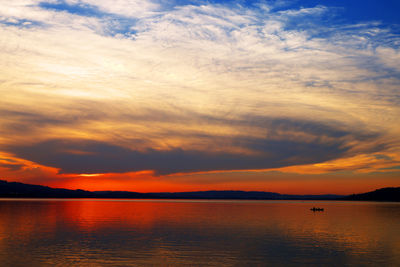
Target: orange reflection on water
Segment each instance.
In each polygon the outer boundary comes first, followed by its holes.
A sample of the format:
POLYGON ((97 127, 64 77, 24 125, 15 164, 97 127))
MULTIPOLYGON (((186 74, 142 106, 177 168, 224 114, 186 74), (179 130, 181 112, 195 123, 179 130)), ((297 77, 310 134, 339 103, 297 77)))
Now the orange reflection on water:
POLYGON ((314 204, 307 202, 293 202, 289 204, 285 202, 229 201, 164 201, 160 200, 138 201, 121 200, 115 201, 83 200, 85 201, 64 201, 56 204, 62 205, 62 215, 59 209, 51 209, 50 212, 56 212, 53 216, 46 216, 47 220, 61 215, 65 221, 86 231, 98 231, 104 228, 117 227, 129 227, 137 229, 151 229, 157 224, 167 224, 179 228, 190 228, 197 229, 205 226, 217 229, 245 229, 257 232, 272 228, 292 236, 305 234, 313 238, 332 242, 350 247, 367 247, 374 240, 379 240, 386 231, 390 232, 396 230, 391 228, 393 219, 400 221, 400 214, 398 209, 393 209, 397 212, 391 213, 390 210, 396 206, 364 205, 360 202, 349 206, 344 202, 323 202, 319 204, 327 206, 325 212, 316 213, 308 210, 314 204))
MULTIPOLYGON (((98 262, 115 260, 102 258, 102 254, 112 253, 124 256, 123 260, 139 261, 144 264, 176 263, 184 258, 188 263, 209 261, 205 255, 211 255, 215 261, 224 264, 257 264, 256 259, 272 264, 281 258, 289 257, 293 261, 301 264, 317 253, 314 260, 320 264, 326 261, 336 260, 338 264, 362 264, 366 261, 374 262, 383 261, 390 263, 400 262, 400 237, 398 228, 400 221, 400 204, 333 202, 244 201, 164 201, 150 200, 146 201, 118 200, 69 200, 67 201, 0 201, 0 237, 4 238, 0 242, 3 252, 22 245, 28 250, 37 243, 52 251, 54 255, 71 254, 75 260, 84 260, 88 263, 86 256, 77 253, 77 249, 89 253, 98 262), (313 206, 324 206, 325 212, 313 212, 308 209, 313 206)), ((58 259, 52 259, 52 263, 57 263, 58 259)))

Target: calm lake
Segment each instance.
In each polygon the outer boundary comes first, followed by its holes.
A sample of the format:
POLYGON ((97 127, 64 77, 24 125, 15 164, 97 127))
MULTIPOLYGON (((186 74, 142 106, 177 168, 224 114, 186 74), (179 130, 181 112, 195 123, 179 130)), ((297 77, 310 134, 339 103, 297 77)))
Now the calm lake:
POLYGON ((23 200, 1 199, 0 204, 0 266, 219 266, 379 266, 400 266, 400 203, 304 201, 211 201, 125 200, 23 200), (313 206, 326 208, 323 212, 309 211, 313 206))

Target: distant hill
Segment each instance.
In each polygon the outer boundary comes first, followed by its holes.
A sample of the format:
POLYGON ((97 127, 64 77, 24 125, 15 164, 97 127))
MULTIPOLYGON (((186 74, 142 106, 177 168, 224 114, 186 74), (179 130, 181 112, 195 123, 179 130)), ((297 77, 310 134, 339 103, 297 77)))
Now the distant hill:
POLYGON ((379 189, 374 191, 361 194, 355 194, 347 196, 337 195, 291 195, 259 191, 209 191, 187 192, 179 192, 147 193, 143 193, 124 191, 94 191, 62 189, 38 185, 27 184, 16 182, 8 182, 0 179, 0 198, 114 198, 137 199, 222 199, 277 200, 354 200, 377 201, 400 201, 400 187, 391 187, 379 189))
POLYGON ((337 195, 291 195, 259 191, 209 191, 187 192, 181 192, 143 193, 124 191, 97 191, 75 190, 56 188, 38 185, 27 184, 16 182, 8 182, 0 179, 0 197, 15 198, 114 198, 159 199, 237 199, 270 200, 355 200, 378 201, 400 201, 400 187, 391 187, 379 189, 374 191, 361 194, 355 194, 347 196, 337 195))
POLYGON ((8 182, 0 179, 0 197, 5 198, 114 198, 159 199, 238 199, 269 200, 330 200, 343 198, 345 196, 335 195, 288 195, 270 192, 254 191, 209 191, 187 192, 177 192, 171 193, 167 192, 161 193, 143 193, 124 191, 92 191, 63 189, 37 185, 27 184, 16 182, 8 182))
POLYGON ((18 197, 23 198, 21 197, 34 198, 74 198, 89 197, 93 197, 93 193, 89 191, 79 190, 71 190, 67 189, 51 188, 46 186, 26 184, 17 182, 8 182, 0 179, 0 197, 12 197, 10 198, 18 197))
POLYGON ((377 190, 365 193, 359 194, 355 194, 345 197, 346 200, 355 200, 376 201, 400 201, 400 187, 390 187, 386 188, 378 189, 377 190))

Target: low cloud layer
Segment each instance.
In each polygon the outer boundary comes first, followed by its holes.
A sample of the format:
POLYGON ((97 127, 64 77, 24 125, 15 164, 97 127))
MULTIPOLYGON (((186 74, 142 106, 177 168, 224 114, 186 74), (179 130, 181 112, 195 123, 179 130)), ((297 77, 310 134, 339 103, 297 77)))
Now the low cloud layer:
MULTIPOLYGON (((146 148, 141 150, 115 145, 110 143, 81 139, 50 140, 30 145, 15 145, 8 147, 8 152, 25 159, 47 166, 59 168, 61 173, 117 173, 136 172, 146 170, 153 170, 159 175, 187 172, 200 172, 226 170, 267 169, 299 165, 319 163, 345 156, 351 156, 357 150, 366 153, 372 153, 384 149, 383 145, 375 143, 379 136, 375 133, 350 132, 329 127, 325 125, 304 121, 293 121, 282 119, 271 120, 256 118, 256 121, 262 124, 257 126, 262 128, 266 133, 263 138, 252 137, 243 135, 223 138, 210 135, 191 134, 191 138, 197 139, 206 144, 216 146, 209 149, 177 147, 171 147, 167 149, 160 149, 146 148), (356 147, 365 142, 370 142, 370 146, 356 147)), ((167 135, 171 139, 175 134, 177 139, 185 138, 184 135, 172 131, 167 135)), ((249 128, 256 126, 241 121, 237 124, 243 123, 249 128)), ((131 141, 131 145, 136 143, 131 141)))

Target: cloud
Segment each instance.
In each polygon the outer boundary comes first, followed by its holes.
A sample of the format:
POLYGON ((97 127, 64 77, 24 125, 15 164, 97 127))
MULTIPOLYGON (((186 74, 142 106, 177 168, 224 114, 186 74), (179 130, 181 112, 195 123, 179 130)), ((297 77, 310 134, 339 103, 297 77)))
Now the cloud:
POLYGON ((207 153, 203 151, 186 151, 179 149, 167 151, 152 150, 142 151, 133 151, 125 148, 103 143, 85 140, 80 142, 54 140, 20 148, 13 148, 12 152, 18 156, 32 160, 41 164, 61 169, 61 173, 94 173, 127 172, 146 170, 154 170, 159 174, 168 174, 180 172, 193 172, 217 170, 246 169, 258 169, 273 168, 295 164, 314 163, 342 153, 344 151, 333 146, 328 146, 313 144, 304 144, 297 142, 282 141, 274 142, 264 142, 262 149, 269 148, 261 155, 257 156, 221 153, 207 153), (288 146, 292 146, 289 151, 288 146))
MULTIPOLYGON (((14 145, 7 148, 8 152, 37 163, 61 169, 61 173, 114 173, 135 172, 145 170, 153 170, 159 174, 166 174, 188 172, 200 172, 218 170, 236 170, 276 168, 295 165, 310 164, 322 162, 353 154, 358 142, 372 142, 378 138, 377 134, 371 134, 344 131, 336 129, 329 126, 305 121, 294 121, 282 119, 269 120, 265 119, 262 124, 265 134, 262 138, 243 136, 218 137, 214 135, 206 135, 194 132, 189 134, 196 142, 208 144, 210 146, 202 147, 191 144, 165 149, 143 148, 141 142, 137 143, 139 149, 124 147, 110 143, 80 139, 49 140, 31 145, 14 145)), ((164 138, 185 138, 185 133, 171 131, 164 134, 164 138)), ((367 148, 363 147, 364 152, 379 151, 381 147, 373 145, 367 148)), ((239 120, 239 124, 244 122, 239 120)))
POLYGON ((204 3, 178 4, 149 1, 60 1, 2 1, 0 8, 0 92, 5 96, 0 101, 0 149, 32 161, 59 168, 66 173, 124 172, 142 170, 155 170, 160 174, 183 172, 240 169, 262 169, 316 163, 352 157, 358 154, 390 156, 395 162, 400 154, 399 99, 398 34, 376 22, 347 25, 329 24, 331 7, 323 6, 285 9, 285 3, 253 6, 204 3))
POLYGON ((0 168, 5 168, 12 171, 16 171, 21 170, 21 168, 25 165, 15 164, 5 164, 0 162, 0 168))

